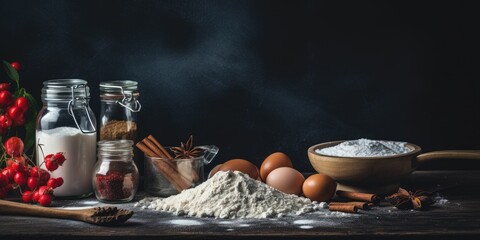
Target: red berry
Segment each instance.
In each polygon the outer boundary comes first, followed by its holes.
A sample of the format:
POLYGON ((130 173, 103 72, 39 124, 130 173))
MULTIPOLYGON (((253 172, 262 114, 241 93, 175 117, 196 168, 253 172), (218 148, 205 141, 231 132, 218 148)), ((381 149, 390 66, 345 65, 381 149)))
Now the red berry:
POLYGON ((27 181, 27 183, 28 187, 32 190, 36 190, 35 189, 38 185, 39 182, 39 178, 37 177, 29 177, 27 181))
POLYGON ((58 167, 58 162, 53 159, 49 159, 51 160, 45 161, 45 165, 48 170, 51 171, 55 171, 58 167))
POLYGON ((52 188, 54 189, 58 187, 58 186, 57 182, 55 178, 50 178, 47 182, 47 186, 52 188))
POLYGON ((11 166, 12 169, 17 172, 26 172, 27 168, 22 164, 18 162, 13 162, 11 166))
POLYGON ((24 113, 21 113, 16 120, 15 118, 14 120, 15 126, 23 126, 25 123, 25 118, 24 113))
POLYGON ((26 185, 27 183, 27 178, 25 173, 23 172, 17 172, 14 176, 14 182, 18 184, 19 185, 26 185))
POLYGON ((56 178, 57 183, 57 187, 59 187, 63 185, 64 181, 62 177, 57 177, 59 178, 56 178))
POLYGON ((59 152, 55 154, 54 154, 53 158, 57 161, 60 166, 63 164, 66 159, 63 152, 59 152))
POLYGON ((10 88, 10 83, 0 83, 0 91, 4 91, 4 90, 8 91, 10 88))
POLYGON ((19 71, 22 67, 20 63, 18 62, 12 62, 11 65, 16 71, 19 71))
POLYGON ((33 166, 30 170, 30 177, 40 177, 39 173, 39 169, 36 165, 34 168, 33 166))
POLYGON ((22 140, 20 138, 16 137, 11 137, 4 143, 6 151, 9 155, 14 157, 22 155, 24 150, 24 144, 22 140))
POLYGON ((27 169, 27 165, 25 157, 21 156, 17 156, 16 158, 15 156, 15 162, 17 162, 23 165, 24 166, 25 166, 26 171, 27 169))
POLYGON ((50 179, 50 175, 46 170, 42 169, 40 169, 40 180, 39 185, 46 185, 47 181, 50 179))
POLYGON ((13 179, 14 173, 13 169, 9 168, 11 167, 7 167, 3 169, 1 173, 3 175, 7 176, 8 179, 11 180, 13 179))
POLYGON ((51 188, 47 186, 41 186, 38 191, 39 191, 39 195, 41 196, 47 194, 52 194, 53 192, 52 188, 51 188))
POLYGON ((23 191, 22 198, 23 202, 28 203, 32 202, 33 197, 33 193, 30 191, 25 191, 24 193, 23 191))
POLYGON ((55 154, 49 154, 45 156, 44 159, 45 163, 47 161, 50 161, 54 155, 55 154))
POLYGON ((6 90, 2 90, 4 91, 0 91, 0 106, 6 107, 6 106, 10 105, 13 100, 12 94, 8 91, 6 90))
POLYGON ((23 113, 22 109, 16 106, 11 106, 13 107, 9 107, 7 111, 8 111, 8 113, 9 117, 15 121, 19 120, 23 115, 23 113))
POLYGON ((25 97, 20 97, 18 98, 17 98, 15 102, 15 106, 16 106, 23 110, 23 112, 26 112, 27 111, 29 107, 29 103, 27 98, 25 97))
POLYGON ((0 127, 6 129, 11 127, 13 123, 13 120, 7 115, 0 115, 0 127))
POLYGON ((38 201, 40 205, 44 206, 47 207, 45 206, 50 206, 52 200, 52 196, 49 194, 45 194, 41 196, 40 195, 39 201, 38 201))
POLYGON ((32 199, 34 203, 38 202, 40 197, 39 191, 37 190, 38 191, 34 191, 32 199))
POLYGON ((15 161, 12 157, 11 159, 7 159, 6 167, 7 165, 7 167, 11 167, 12 165, 15 161))
POLYGON ((0 188, 2 188, 8 185, 9 181, 9 178, 5 175, 1 173, 0 174, 0 188))

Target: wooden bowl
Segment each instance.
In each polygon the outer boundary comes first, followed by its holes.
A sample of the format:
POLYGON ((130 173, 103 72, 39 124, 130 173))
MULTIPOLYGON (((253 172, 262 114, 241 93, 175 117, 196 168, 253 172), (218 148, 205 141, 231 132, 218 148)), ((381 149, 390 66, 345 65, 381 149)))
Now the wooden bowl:
POLYGON ((405 145, 413 151, 407 153, 390 156, 368 157, 339 157, 320 154, 315 151, 321 149, 337 145, 344 141, 334 141, 318 144, 313 146, 308 149, 308 156, 311 164, 316 171, 328 175, 338 182, 337 190, 373 193, 381 195, 386 195, 391 194, 397 191, 400 185, 401 180, 415 170, 420 162, 433 159, 450 158, 480 159, 480 151, 462 151, 458 150, 446 151, 439 151, 421 154, 421 148, 415 144, 409 143, 405 145))

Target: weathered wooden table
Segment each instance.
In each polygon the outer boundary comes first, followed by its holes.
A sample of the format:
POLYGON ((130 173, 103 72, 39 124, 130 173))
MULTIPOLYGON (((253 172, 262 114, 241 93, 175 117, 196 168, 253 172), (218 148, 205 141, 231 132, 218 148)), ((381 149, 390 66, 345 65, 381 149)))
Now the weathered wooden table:
MULTIPOLYGON (((283 239, 287 238, 348 239, 479 239, 480 233, 480 171, 418 171, 407 178, 402 185, 406 187, 419 187, 430 190, 437 190, 441 196, 437 196, 440 201, 431 209, 427 211, 403 211, 390 207, 380 207, 367 211, 362 211, 358 214, 345 214, 331 213, 327 210, 298 217, 288 217, 277 219, 240 219, 236 220, 214 219, 204 219, 179 216, 135 208, 132 203, 118 205, 118 207, 133 209, 136 213, 126 224, 116 227, 102 227, 75 221, 31 217, 9 216, 0 216, 0 239, 151 239, 193 239, 260 238, 264 239, 275 238, 283 239)), ((76 201, 59 200, 54 202, 55 207, 73 208, 103 205, 92 198, 76 201)), ((136 200, 140 199, 144 194, 140 194, 136 200)))

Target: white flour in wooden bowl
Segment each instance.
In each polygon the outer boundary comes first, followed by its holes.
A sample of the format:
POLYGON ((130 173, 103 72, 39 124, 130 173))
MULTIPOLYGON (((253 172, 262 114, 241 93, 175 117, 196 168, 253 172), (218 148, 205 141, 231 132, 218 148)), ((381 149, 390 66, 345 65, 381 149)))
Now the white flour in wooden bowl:
POLYGON ((363 138, 356 140, 346 141, 334 146, 326 148, 320 149, 315 149, 316 153, 330 156, 347 157, 369 157, 386 156, 390 156, 407 153, 412 151, 413 149, 408 148, 405 142, 386 141, 365 139, 363 138))
POLYGON ((307 198, 281 192, 271 187, 260 181, 254 180, 247 175, 237 171, 233 172, 230 171, 226 172, 219 172, 205 182, 194 188, 185 190, 178 194, 167 198, 146 198, 139 201, 135 206, 153 210, 171 212, 177 215, 187 215, 197 217, 204 217, 227 218, 233 219, 238 218, 270 218, 286 216, 299 215, 321 209, 326 208, 327 204, 313 202, 307 198))

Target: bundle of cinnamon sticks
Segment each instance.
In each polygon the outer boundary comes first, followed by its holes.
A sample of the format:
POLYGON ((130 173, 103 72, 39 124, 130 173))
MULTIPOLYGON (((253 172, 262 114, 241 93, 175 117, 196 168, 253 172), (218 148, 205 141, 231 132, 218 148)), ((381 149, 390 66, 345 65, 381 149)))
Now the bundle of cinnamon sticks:
POLYGON ((336 192, 337 196, 351 200, 355 200, 348 202, 329 202, 329 211, 337 211, 351 213, 355 213, 359 209, 366 210, 370 208, 371 206, 379 204, 381 199, 377 195, 368 193, 362 193, 343 191, 340 190, 336 192))
POLYGON ((193 166, 191 161, 180 160, 174 159, 170 153, 151 135, 150 135, 141 141, 136 144, 136 145, 145 155, 149 157, 153 164, 164 178, 169 181, 174 188, 179 192, 183 190, 191 187, 193 183, 197 182, 199 178, 198 174, 193 166))

